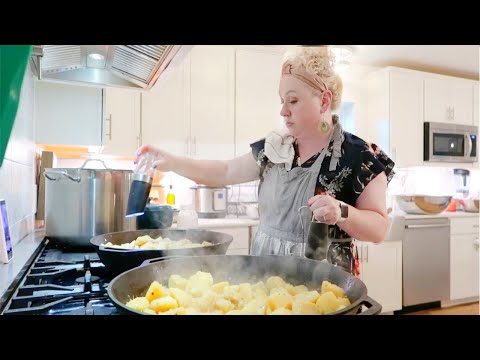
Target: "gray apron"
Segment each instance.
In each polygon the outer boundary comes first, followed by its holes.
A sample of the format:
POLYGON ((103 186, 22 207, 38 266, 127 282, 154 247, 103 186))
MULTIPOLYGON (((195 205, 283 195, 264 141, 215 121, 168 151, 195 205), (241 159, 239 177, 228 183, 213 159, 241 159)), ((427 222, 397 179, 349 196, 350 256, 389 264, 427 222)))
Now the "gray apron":
MULTIPOLYGON (((259 205, 260 223, 254 239, 251 245, 250 253, 255 256, 262 255, 290 255, 303 257, 305 253, 305 244, 312 218, 312 213, 306 205, 315 192, 317 181, 322 164, 328 152, 329 144, 322 151, 312 166, 308 168, 296 167, 287 172, 284 163, 274 165, 265 176, 259 192, 259 205), (300 213, 298 210, 303 207, 300 213), (305 228, 302 230, 302 223, 305 228)), ((331 154, 330 165, 330 170, 334 170, 338 164, 341 153, 341 142, 340 125, 337 123, 332 134, 334 141, 334 154, 331 154)), ((351 241, 351 239, 345 239, 340 241, 351 241)))

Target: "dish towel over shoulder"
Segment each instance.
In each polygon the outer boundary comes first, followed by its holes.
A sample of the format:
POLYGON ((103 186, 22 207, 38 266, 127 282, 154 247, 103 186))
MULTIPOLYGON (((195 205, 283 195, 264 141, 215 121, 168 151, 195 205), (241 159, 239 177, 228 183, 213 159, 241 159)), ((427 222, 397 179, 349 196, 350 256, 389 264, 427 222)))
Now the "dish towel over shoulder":
POLYGON ((294 160, 295 152, 293 145, 295 138, 287 132, 289 130, 277 130, 273 131, 266 136, 265 141, 264 153, 271 162, 275 164, 285 163, 285 168, 288 172, 291 170, 293 161, 294 160))
MULTIPOLYGON (((285 163, 285 169, 290 172, 295 155, 295 150, 293 145, 295 141, 294 137, 288 133, 288 130, 276 130, 268 134, 265 139, 265 145, 264 152, 266 156, 272 163, 276 164, 285 163)), ((328 153, 328 147, 322 156, 326 155, 331 156, 329 167, 329 171, 334 171, 338 165, 342 153, 341 148, 344 138, 343 132, 340 124, 335 124, 329 142, 333 140, 332 153, 328 153)))

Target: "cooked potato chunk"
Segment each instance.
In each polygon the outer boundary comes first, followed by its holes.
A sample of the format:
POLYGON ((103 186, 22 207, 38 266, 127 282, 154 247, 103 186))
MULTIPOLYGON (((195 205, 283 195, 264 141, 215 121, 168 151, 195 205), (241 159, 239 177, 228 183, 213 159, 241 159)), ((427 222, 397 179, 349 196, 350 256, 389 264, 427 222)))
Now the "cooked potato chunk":
POLYGON ((149 302, 146 297, 139 297, 135 298, 126 303, 126 306, 138 311, 143 311, 148 308, 149 308, 149 302))
POLYGON ((149 308, 157 312, 157 313, 162 312, 168 311, 168 310, 177 308, 179 306, 178 305, 177 301, 173 298, 169 296, 164 297, 160 298, 154 300, 150 303, 149 308))
POLYGON ((333 292, 329 291, 322 294, 321 294, 316 303, 317 308, 320 313, 323 314, 327 314, 336 311, 341 304, 338 302, 337 298, 333 292))
POLYGON ((179 275, 174 274, 169 277, 169 279, 168 286, 171 288, 177 288, 183 290, 185 290, 188 282, 188 280, 183 277, 179 275))
POLYGON ((170 292, 169 291, 169 290, 156 281, 152 282, 152 283, 147 291, 146 297, 149 302, 150 302, 158 298, 160 298, 164 296, 168 296, 170 292))
MULTIPOLYGON (((223 314, 230 315, 320 315, 332 313, 351 305, 350 301, 341 287, 327 281, 323 281, 319 289, 310 289, 304 285, 295 286, 287 282, 279 276, 270 276, 265 282, 261 281, 254 283, 246 282, 238 284, 231 284, 227 281, 214 283, 213 274, 202 271, 198 271, 187 278, 179 274, 172 274, 168 280, 168 287, 155 280, 149 286, 144 296, 135 298, 127 302, 126 306, 146 314, 169 315, 200 315, 204 314, 217 315, 223 314)), ((167 238, 159 238, 154 241, 162 242, 168 247, 171 240, 167 238)))
POLYGON ((325 293, 329 291, 330 291, 336 295, 334 296, 341 298, 345 297, 345 293, 343 289, 340 287, 327 281, 323 281, 321 285, 321 294, 325 293))

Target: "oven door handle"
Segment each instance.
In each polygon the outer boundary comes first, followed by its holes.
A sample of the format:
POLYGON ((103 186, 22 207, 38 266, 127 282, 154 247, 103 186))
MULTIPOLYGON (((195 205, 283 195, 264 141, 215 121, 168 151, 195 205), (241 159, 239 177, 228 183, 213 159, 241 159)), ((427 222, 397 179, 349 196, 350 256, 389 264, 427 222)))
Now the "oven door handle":
POLYGON ((450 227, 450 225, 448 224, 432 224, 428 225, 406 225, 405 228, 408 229, 413 229, 430 228, 435 228, 450 227))

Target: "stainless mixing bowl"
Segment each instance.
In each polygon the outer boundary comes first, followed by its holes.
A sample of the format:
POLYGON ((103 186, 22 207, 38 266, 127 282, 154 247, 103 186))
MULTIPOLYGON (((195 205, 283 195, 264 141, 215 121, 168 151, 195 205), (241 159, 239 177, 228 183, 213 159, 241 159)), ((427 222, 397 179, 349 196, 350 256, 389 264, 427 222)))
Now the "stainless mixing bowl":
POLYGON ((426 196, 418 195, 414 196, 398 195, 396 197, 396 201, 401 210, 409 214, 438 214, 446 210, 448 206, 452 199, 452 196, 426 196))

